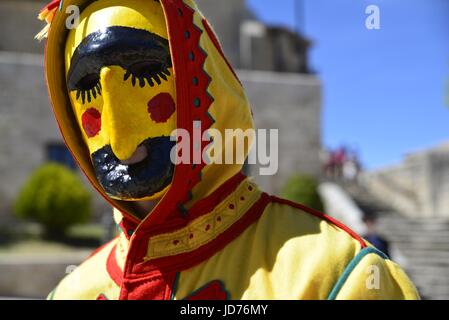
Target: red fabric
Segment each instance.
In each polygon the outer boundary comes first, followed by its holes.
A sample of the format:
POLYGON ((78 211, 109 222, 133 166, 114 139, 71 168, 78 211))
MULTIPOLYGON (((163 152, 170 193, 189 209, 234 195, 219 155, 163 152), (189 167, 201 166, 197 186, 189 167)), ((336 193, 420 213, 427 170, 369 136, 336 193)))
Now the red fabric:
POLYGON ((176 279, 176 273, 165 273, 155 272, 153 275, 136 279, 127 279, 123 284, 120 296, 120 300, 170 300, 176 279))
POLYGON ((188 296, 185 300, 192 300, 190 301, 197 300, 228 300, 228 295, 222 282, 218 280, 216 280, 211 282, 202 288, 198 290, 192 294, 188 296))
POLYGON ((123 216, 123 217, 120 223, 119 222, 119 226, 123 231, 125 236, 129 241, 130 239, 132 234, 136 229, 138 225, 138 224, 134 222, 129 220, 127 216, 123 216))
POLYGON ((300 204, 284 199, 279 198, 271 195, 271 201, 277 203, 288 205, 302 210, 314 216, 318 217, 327 221, 333 224, 341 229, 345 231, 361 244, 362 249, 367 247, 367 246, 364 240, 358 234, 342 223, 337 220, 318 211, 300 204))
POLYGON ((116 246, 117 248, 116 244, 112 249, 107 259, 106 266, 107 271, 109 274, 112 280, 119 286, 121 286, 123 281, 123 273, 119 266, 118 265, 116 258, 116 246))
POLYGON ((43 8, 42 8, 40 12, 44 11, 45 10, 49 10, 49 11, 57 7, 59 7, 61 0, 54 0, 52 1, 47 5, 43 8))

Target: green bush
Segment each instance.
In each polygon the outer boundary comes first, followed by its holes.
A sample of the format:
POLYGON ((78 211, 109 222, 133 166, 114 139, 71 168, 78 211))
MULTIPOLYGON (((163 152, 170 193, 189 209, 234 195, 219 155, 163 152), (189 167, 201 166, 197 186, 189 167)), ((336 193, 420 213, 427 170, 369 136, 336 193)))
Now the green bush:
POLYGON ((15 212, 17 216, 26 219, 34 220, 42 225, 46 236, 51 238, 63 236, 67 228, 75 224, 88 222, 91 214, 91 196, 79 177, 73 172, 60 164, 49 163, 42 166, 36 170, 25 184, 19 194, 15 204, 15 212))
POLYGON ((313 178, 308 176, 302 175, 296 175, 289 178, 282 190, 281 196, 287 199, 301 204, 311 208, 323 212, 323 204, 320 196, 318 192, 318 182, 313 178))

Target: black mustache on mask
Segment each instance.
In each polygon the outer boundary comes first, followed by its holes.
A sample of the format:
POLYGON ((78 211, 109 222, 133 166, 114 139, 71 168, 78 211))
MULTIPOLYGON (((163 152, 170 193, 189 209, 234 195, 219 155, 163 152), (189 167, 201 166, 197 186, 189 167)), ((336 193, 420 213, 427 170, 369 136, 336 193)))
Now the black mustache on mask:
POLYGON ((171 183, 174 172, 174 165, 171 161, 170 156, 171 149, 175 146, 176 141, 170 141, 170 137, 159 137, 146 139, 141 145, 147 149, 148 156, 139 163, 128 165, 122 164, 113 152, 111 146, 107 145, 101 149, 92 154, 92 162, 97 179, 105 191, 110 197, 123 200, 140 199, 151 196, 161 191, 171 183))

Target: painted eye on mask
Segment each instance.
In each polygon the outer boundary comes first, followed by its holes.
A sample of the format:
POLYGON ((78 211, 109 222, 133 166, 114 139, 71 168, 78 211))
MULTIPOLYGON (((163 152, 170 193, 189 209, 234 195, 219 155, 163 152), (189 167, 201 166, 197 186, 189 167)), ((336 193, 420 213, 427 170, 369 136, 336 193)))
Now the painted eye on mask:
MULTIPOLYGON (((167 81, 169 76, 171 75, 169 68, 159 63, 151 62, 139 62, 128 67, 124 76, 124 81, 128 81, 131 77, 132 86, 136 86, 137 82, 142 89, 146 85, 153 87, 156 85, 160 85, 163 81, 167 81)), ((96 99, 97 95, 101 95, 101 86, 99 74, 88 74, 79 81, 76 85, 76 99, 81 100, 83 104, 87 101, 91 102, 92 98, 96 99)))
POLYGON ((135 87, 137 79, 139 81, 139 85, 142 89, 145 85, 147 81, 151 88, 157 83, 157 85, 161 85, 162 81, 167 81, 168 79, 167 77, 171 75, 170 71, 169 71, 167 66, 161 65, 160 63, 148 62, 141 62, 132 65, 129 67, 124 76, 125 81, 131 77, 132 83, 135 87))
POLYGON ((104 66, 119 66, 125 70, 123 81, 131 81, 133 86, 138 85, 142 88, 148 85, 152 87, 166 81, 171 74, 169 70, 172 66, 168 40, 147 31, 128 27, 112 26, 104 30, 100 30, 87 36, 77 48, 71 59, 71 64, 67 78, 68 91, 76 91, 76 99, 81 100, 83 104, 97 98, 101 94, 100 71, 104 66))
POLYGON ((87 102, 91 102, 91 98, 96 99, 97 95, 101 95, 101 89, 100 78, 98 74, 89 74, 81 79, 76 85, 76 100, 82 99, 82 103, 84 104, 87 98, 87 102))

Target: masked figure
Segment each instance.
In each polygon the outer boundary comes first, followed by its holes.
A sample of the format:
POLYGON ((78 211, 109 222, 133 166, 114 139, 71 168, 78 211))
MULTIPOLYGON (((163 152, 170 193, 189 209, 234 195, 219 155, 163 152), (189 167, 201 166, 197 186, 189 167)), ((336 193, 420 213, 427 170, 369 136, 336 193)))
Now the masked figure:
MULTIPOLYGON (((39 37, 47 37, 45 67, 49 93, 61 132, 68 147, 93 186, 114 207, 114 218, 122 230, 119 236, 99 249, 56 287, 48 298, 61 299, 412 299, 419 297, 414 286, 398 266, 346 227, 331 218, 300 205, 266 194, 242 173, 242 164, 211 163, 202 159, 193 163, 174 162, 172 156, 179 157, 177 145, 170 137, 175 129, 182 129, 194 136, 197 129, 201 137, 211 129, 224 135, 225 129, 253 129, 251 110, 241 84, 225 57, 213 31, 192 0, 66 0, 51 2, 39 15, 49 23, 39 37), (373 289, 368 285, 369 267, 375 267, 373 289), (73 5, 81 11, 79 18, 73 16, 73 5)), ((191 154, 206 151, 210 142, 192 143, 191 154)), ((213 150, 216 157, 235 144, 226 142, 213 150)), ((243 149, 248 155, 249 141, 243 149)))

